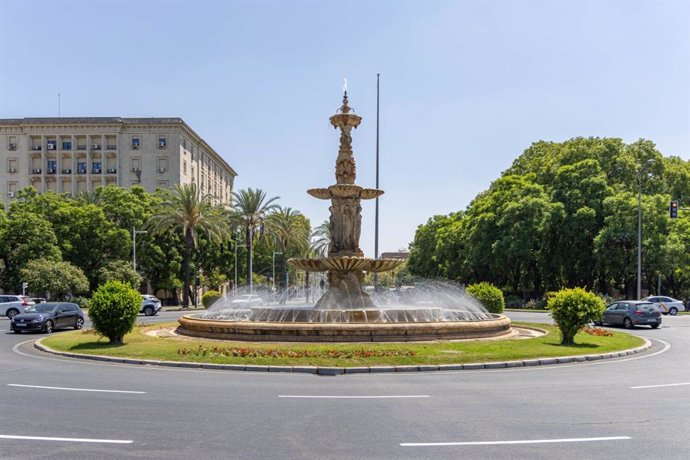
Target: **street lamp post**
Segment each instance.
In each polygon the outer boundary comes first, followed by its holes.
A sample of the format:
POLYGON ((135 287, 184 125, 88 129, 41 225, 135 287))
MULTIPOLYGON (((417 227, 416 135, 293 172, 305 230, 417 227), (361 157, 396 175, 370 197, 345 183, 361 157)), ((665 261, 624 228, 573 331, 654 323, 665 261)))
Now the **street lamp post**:
POLYGON ((238 269, 237 265, 238 257, 238 231, 235 231, 234 236, 234 271, 233 295, 236 293, 238 280, 238 269))
POLYGON ((275 285, 275 258, 276 254, 278 254, 282 255, 282 252, 279 252, 273 251, 272 260, 272 290, 274 294, 276 290, 275 285))
POLYGON ((637 299, 641 298, 642 250, 642 208, 641 204, 642 190, 642 177, 648 166, 655 163, 655 159, 649 159, 637 170, 638 182, 638 225, 637 258, 637 299))
POLYGON ((136 235, 139 234, 145 234, 149 232, 141 230, 136 230, 134 226, 132 229, 133 251, 133 268, 135 272, 137 271, 136 252, 136 235))

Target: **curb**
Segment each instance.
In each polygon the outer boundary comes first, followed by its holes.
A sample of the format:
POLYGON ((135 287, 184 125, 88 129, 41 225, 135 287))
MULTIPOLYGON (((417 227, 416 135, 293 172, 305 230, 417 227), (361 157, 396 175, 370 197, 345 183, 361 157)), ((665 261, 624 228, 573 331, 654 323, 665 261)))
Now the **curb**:
POLYGON ((644 337, 645 344, 632 349, 609 353, 589 355, 568 356, 551 358, 538 358, 526 360, 480 363, 434 365, 373 366, 369 367, 346 367, 283 366, 223 364, 183 362, 151 360, 127 358, 120 358, 98 355, 89 355, 56 351, 42 344, 40 339, 34 342, 34 348, 40 351, 64 357, 123 364, 152 365, 165 367, 199 369, 238 371, 303 373, 328 376, 347 374, 375 373, 424 372, 499 369, 581 363, 586 362, 630 356, 649 350, 653 343, 644 337))

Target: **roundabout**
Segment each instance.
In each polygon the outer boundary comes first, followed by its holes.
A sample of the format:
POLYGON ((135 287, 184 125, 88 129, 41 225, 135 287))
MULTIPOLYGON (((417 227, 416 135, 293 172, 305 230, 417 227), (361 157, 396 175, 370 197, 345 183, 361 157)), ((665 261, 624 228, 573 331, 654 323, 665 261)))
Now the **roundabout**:
MULTIPOLYGON (((76 359, 43 353, 32 346, 43 334, 17 336, 5 330, 0 336, 0 384, 6 396, 0 400, 0 410, 9 415, 0 421, 0 442, 4 458, 188 458, 193 455, 208 458, 400 458, 404 459, 505 458, 684 458, 689 444, 682 436, 658 436, 690 422, 685 394, 690 383, 690 368, 684 354, 689 342, 690 316, 670 317, 658 330, 636 329, 631 332, 650 341, 651 349, 622 357, 556 365, 450 370, 442 372, 374 372, 335 378, 297 372, 229 372, 195 362, 194 367, 169 367, 76 359)), ((508 312, 515 324, 527 321, 548 324, 551 320, 545 314, 508 312)), ((177 315, 167 312, 146 321, 173 321, 177 315)), ((7 329, 7 320, 0 320, 0 330, 7 329)))

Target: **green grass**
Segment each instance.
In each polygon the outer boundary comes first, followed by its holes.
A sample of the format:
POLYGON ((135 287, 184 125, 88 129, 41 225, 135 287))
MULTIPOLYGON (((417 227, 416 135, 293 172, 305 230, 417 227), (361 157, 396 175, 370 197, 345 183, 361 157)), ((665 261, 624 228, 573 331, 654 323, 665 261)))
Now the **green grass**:
POLYGON ((642 339, 623 333, 615 332, 609 337, 581 333, 576 336, 575 346, 560 346, 560 334, 554 326, 520 323, 514 324, 535 327, 548 331, 546 336, 529 339, 523 339, 453 342, 402 343, 315 344, 255 343, 205 340, 190 340, 183 338, 159 338, 145 335, 144 331, 164 327, 174 327, 176 322, 153 326, 139 326, 131 333, 125 336, 125 345, 111 346, 107 340, 89 330, 60 333, 44 338, 41 342, 54 350, 95 355, 171 361, 188 361, 223 364, 348 367, 357 366, 439 364, 451 364, 516 360, 613 352, 636 347, 643 343, 642 339), (208 351, 214 347, 226 349, 235 348, 244 353, 255 353, 255 351, 289 353, 298 356, 259 356, 251 357, 189 354, 181 354, 180 350, 196 351, 200 345, 208 351), (361 356, 367 354, 377 354, 380 356, 361 356), (317 356, 299 356, 308 353, 317 356))

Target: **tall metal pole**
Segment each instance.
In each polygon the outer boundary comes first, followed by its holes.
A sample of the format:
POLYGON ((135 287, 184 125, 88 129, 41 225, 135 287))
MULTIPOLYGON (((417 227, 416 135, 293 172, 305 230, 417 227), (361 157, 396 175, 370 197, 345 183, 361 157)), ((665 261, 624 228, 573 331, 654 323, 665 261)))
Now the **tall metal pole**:
POLYGON ((136 273, 137 268, 136 259, 136 232, 137 234, 135 227, 132 228, 133 248, 133 269, 136 273))
POLYGON ((238 280, 238 269, 237 265, 238 257, 237 258, 238 252, 238 233, 235 229, 234 236, 235 249, 234 254, 234 275, 233 294, 236 293, 238 280))
MULTIPOLYGON (((375 188, 379 190, 379 117, 380 95, 380 74, 377 72, 377 82, 376 127, 376 181, 375 188)), ((379 197, 377 196, 375 200, 375 259, 378 259, 379 255, 379 249, 378 245, 379 241, 379 197)), ((374 286, 376 290, 378 287, 378 273, 374 273, 374 286)))
POLYGON ((637 274, 637 299, 641 299, 642 256, 642 208, 641 204, 642 186, 642 178, 643 172, 645 172, 648 166, 656 162, 654 159, 649 159, 637 170, 638 180, 638 229, 637 274))
POLYGON ((642 225, 642 215, 641 200, 642 186, 641 182, 642 168, 638 172, 638 240, 637 244, 638 248, 637 255, 637 295, 636 299, 640 300, 641 296, 641 247, 642 225))
POLYGON ((249 245, 251 249, 250 251, 249 264, 249 292, 251 295, 253 292, 253 237, 253 228, 254 227, 250 226, 249 231, 249 236, 250 240, 249 245))

